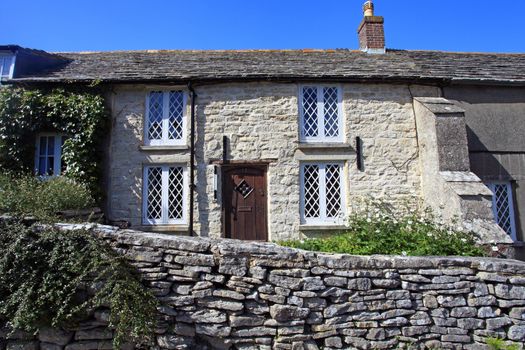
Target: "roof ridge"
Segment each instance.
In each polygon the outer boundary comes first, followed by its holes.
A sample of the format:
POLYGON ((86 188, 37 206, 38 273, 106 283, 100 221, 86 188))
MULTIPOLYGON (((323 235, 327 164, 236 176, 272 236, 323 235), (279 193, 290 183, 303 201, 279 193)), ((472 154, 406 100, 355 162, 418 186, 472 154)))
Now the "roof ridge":
POLYGON ((111 50, 103 51, 105 50, 97 51, 55 51, 51 53, 58 54, 87 54, 110 53, 168 53, 172 52, 177 53, 191 53, 214 52, 286 52, 324 52, 347 51, 351 52, 354 51, 360 51, 343 48, 327 49, 320 49, 304 48, 302 49, 155 49, 133 50, 111 50))
MULTIPOLYGON (((100 54, 113 54, 134 53, 157 54, 180 53, 184 54, 199 53, 255 53, 259 52, 264 53, 288 53, 323 53, 346 52, 361 52, 360 50, 356 50, 345 48, 331 48, 325 49, 304 48, 300 49, 153 49, 135 50, 81 51, 60 51, 48 52, 51 54, 77 54, 81 55, 100 54)), ((418 50, 396 49, 391 49, 387 49, 387 53, 405 52, 406 53, 434 53, 466 55, 487 55, 510 56, 521 56, 525 55, 525 52, 521 53, 517 52, 486 52, 464 51, 429 50, 417 49, 418 50)))

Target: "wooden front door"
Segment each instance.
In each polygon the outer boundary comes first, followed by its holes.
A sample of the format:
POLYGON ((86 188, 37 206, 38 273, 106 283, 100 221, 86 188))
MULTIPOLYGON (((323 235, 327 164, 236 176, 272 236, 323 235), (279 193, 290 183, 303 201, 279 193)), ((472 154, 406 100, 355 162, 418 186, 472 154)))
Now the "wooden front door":
POLYGON ((267 204, 266 181, 266 166, 250 165, 229 165, 223 167, 223 187, 224 221, 225 237, 237 239, 267 241, 268 237, 267 232, 267 204))

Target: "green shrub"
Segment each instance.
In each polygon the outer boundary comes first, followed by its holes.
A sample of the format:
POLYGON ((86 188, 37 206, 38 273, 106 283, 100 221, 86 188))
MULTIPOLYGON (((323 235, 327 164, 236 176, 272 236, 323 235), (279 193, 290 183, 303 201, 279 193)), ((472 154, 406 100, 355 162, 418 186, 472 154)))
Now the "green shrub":
POLYGON ((497 338, 494 338, 490 337, 492 338, 487 338, 487 344, 491 350, 519 350, 520 348, 518 344, 511 342, 506 342, 505 340, 497 338))
POLYGON ((341 233, 325 237, 278 242, 280 245, 314 251, 363 255, 381 254, 394 255, 427 256, 431 255, 448 256, 454 255, 471 256, 484 256, 484 249, 475 245, 475 234, 442 224, 437 223, 431 212, 406 211, 402 212, 394 212, 385 205, 375 204, 358 213, 353 214, 348 221, 348 229, 341 233))
POLYGON ((156 298, 142 286, 139 277, 123 257, 117 255, 110 246, 84 231, 61 231, 54 229, 41 229, 31 228, 15 223, 8 223, 1 221, 0 226, 0 319, 5 319, 16 329, 34 331, 42 326, 60 327, 66 325, 70 326, 83 319, 97 307, 102 305, 110 307, 110 326, 115 329, 114 345, 118 347, 123 341, 131 341, 143 343, 151 338, 155 322, 156 306, 156 298))
POLYGON ((72 209, 82 209, 94 207, 95 202, 88 188, 84 185, 64 177, 58 177, 42 180, 34 176, 28 175, 19 175, 5 174, 0 176, 0 212, 8 213, 19 216, 33 216, 38 219, 44 221, 48 221, 56 219, 57 212, 72 209))

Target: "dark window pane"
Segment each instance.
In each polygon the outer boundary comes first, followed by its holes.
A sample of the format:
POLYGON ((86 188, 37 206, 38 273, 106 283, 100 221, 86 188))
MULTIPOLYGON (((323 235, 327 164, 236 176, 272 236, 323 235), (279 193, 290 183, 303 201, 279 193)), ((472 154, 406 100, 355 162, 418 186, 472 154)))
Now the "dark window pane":
POLYGON ((40 155, 44 155, 46 154, 47 146, 46 144, 47 138, 42 136, 41 138, 40 136, 40 142, 39 151, 40 155))
POLYGON ((54 157, 48 157, 47 171, 47 175, 54 175, 54 157))
POLYGON ((55 138, 54 136, 50 136, 46 139, 48 139, 47 155, 54 155, 55 138))
POLYGON ((46 171, 46 157, 39 157, 38 175, 45 175, 46 171))

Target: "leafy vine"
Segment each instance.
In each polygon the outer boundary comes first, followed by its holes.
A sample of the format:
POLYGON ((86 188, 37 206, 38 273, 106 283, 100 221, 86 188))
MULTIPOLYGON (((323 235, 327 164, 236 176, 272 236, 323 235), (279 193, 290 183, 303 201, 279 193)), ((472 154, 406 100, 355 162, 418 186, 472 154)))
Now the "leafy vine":
POLYGON ((97 197, 101 197, 100 184, 102 169, 103 144, 108 118, 108 113, 103 96, 98 88, 91 87, 80 90, 48 89, 27 89, 18 87, 0 88, 0 169, 21 172, 32 172, 34 167, 35 140, 38 133, 44 131, 53 131, 69 135, 64 144, 62 154, 63 160, 67 166, 64 175, 87 185, 97 197))

